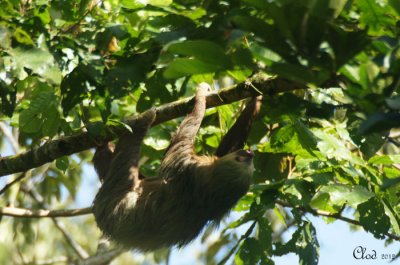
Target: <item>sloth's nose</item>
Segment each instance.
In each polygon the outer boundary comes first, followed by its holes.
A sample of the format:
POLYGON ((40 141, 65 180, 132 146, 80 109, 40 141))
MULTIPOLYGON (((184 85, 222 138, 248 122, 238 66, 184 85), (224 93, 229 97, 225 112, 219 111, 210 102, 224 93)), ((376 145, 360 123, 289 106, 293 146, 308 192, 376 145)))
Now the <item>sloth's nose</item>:
POLYGON ((249 150, 245 150, 246 154, 250 157, 254 157, 254 152, 252 150, 248 149, 249 150))

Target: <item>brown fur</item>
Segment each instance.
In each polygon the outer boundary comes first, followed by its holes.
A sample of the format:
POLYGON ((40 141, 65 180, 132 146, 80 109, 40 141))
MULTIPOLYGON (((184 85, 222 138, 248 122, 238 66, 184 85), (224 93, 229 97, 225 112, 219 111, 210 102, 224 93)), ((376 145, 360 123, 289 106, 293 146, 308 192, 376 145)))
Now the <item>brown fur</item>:
MULTIPOLYGON (((155 110, 146 111, 133 128, 133 134, 127 133, 120 138, 114 152, 110 145, 98 148, 94 158, 95 167, 103 183, 94 201, 93 211, 98 225, 105 235, 127 247, 147 251, 175 245, 182 246, 193 240, 208 223, 217 223, 236 203, 248 190, 252 173, 252 152, 240 150, 224 155, 223 150, 231 150, 225 147, 216 157, 197 156, 194 152, 194 140, 199 128, 205 112, 208 85, 202 84, 198 89, 193 110, 183 121, 166 152, 160 168, 159 177, 153 178, 141 178, 138 168, 139 153, 142 140, 155 117, 155 110)), ((259 104, 255 104, 246 112, 255 113, 254 108, 259 108, 259 104)), ((237 137, 237 142, 244 141, 243 137, 248 137, 246 133, 237 137)), ((240 142, 233 145, 239 146, 240 142)))

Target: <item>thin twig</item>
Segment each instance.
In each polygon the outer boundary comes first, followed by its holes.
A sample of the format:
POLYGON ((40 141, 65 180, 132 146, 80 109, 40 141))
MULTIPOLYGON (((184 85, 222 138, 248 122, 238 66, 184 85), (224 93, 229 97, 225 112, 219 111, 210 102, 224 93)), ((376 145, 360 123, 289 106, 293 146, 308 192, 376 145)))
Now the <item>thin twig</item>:
POLYGON ((16 153, 20 152, 20 148, 19 144, 14 137, 11 131, 10 129, 9 131, 9 126, 4 123, 5 122, 0 122, 0 129, 9 142, 14 152, 15 153, 16 153))
POLYGON ((24 263, 21 263, 21 265, 49 265, 62 263, 63 264, 67 264, 68 260, 69 261, 68 257, 62 256, 61 257, 57 257, 46 260, 33 261, 24 263))
POLYGON ((114 259, 123 253, 126 252, 126 249, 120 248, 114 248, 116 249, 107 250, 103 252, 97 254, 84 260, 78 261, 73 264, 82 265, 90 265, 107 264, 114 259))
POLYGON ((21 174, 16 178, 10 182, 5 185, 0 191, 0 195, 1 195, 9 189, 15 184, 19 182, 23 179, 28 175, 28 172, 25 172, 21 174))
POLYGON ((37 210, 21 208, 9 207, 0 207, 0 215, 16 217, 31 218, 54 217, 68 217, 84 215, 93 213, 92 212, 92 208, 90 207, 77 209, 57 210, 47 210, 41 209, 37 210))
MULTIPOLYGON (((343 216, 339 213, 331 213, 326 211, 320 210, 311 209, 311 208, 308 209, 304 207, 288 205, 290 204, 287 203, 279 200, 275 202, 280 205, 285 207, 294 208, 299 210, 305 212, 318 216, 322 216, 332 218, 346 222, 358 226, 363 227, 363 225, 357 220, 356 220, 343 216)), ((383 233, 384 235, 393 240, 400 241, 400 236, 392 234, 393 233, 383 233)))
POLYGON ((225 256, 218 264, 218 265, 222 265, 225 264, 236 251, 242 241, 246 239, 250 236, 254 229, 257 222, 258 221, 254 221, 248 229, 245 234, 241 236, 241 238, 237 241, 235 245, 225 256))
POLYGON ((52 217, 52 220, 57 229, 62 233, 64 237, 68 244, 81 259, 85 259, 89 257, 89 255, 74 239, 68 232, 64 225, 58 220, 54 217, 52 217))

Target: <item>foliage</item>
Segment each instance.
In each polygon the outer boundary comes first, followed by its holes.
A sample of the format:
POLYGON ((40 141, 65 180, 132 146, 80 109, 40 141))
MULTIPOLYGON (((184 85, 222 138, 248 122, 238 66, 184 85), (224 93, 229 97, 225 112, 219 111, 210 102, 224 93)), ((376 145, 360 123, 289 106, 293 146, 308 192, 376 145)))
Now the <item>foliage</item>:
MULTIPOLYGON (((45 0, 29 1, 2 0, 0 12, 0 109, 2 121, 11 126, 18 136, 19 152, 59 136, 72 135, 91 122, 100 121, 107 123, 193 94, 195 85, 202 81, 213 83, 216 88, 243 81, 257 71, 306 84, 309 89, 265 96, 262 112, 256 122, 248 144, 256 150, 254 184, 251 191, 235 208, 243 217, 227 227, 219 241, 210 245, 201 257, 209 264, 217 264, 216 255, 235 245, 236 264, 273 264, 273 257, 292 252, 299 256, 300 264, 317 264, 319 245, 315 228, 306 218, 306 213, 332 217, 325 220, 341 219, 341 213, 351 209, 357 224, 378 238, 391 242, 400 232, 399 184, 400 180, 399 132, 400 120, 400 57, 399 28, 400 6, 396 0, 354 0, 310 0, 304 1, 286 0, 200 1, 186 0, 164 1, 104 0, 57 1, 45 0), (297 228, 289 242, 272 241, 271 234, 279 234, 279 227, 293 224, 297 228), (245 223, 255 223, 258 227, 238 239, 230 230, 245 223)), ((30 177, 14 185, 1 195, 0 206, 10 205, 23 208, 68 208, 74 202, 82 176, 82 167, 91 159, 90 151, 66 157, 27 173, 30 177), (34 191, 42 195, 42 202, 29 195, 34 191)), ((7 234, 0 246, 0 260, 11 259, 17 263, 64 256, 71 260, 79 259, 62 236, 44 236, 50 228, 38 220, 3 217, 0 225, 3 232, 11 226, 14 234, 7 234), (40 249, 40 245, 53 249, 45 254, 40 249)), ((196 151, 211 153, 240 110, 238 103, 209 110, 196 145, 196 151)), ((177 122, 171 121, 152 128, 142 152, 146 162, 141 171, 146 175, 155 175, 171 132, 176 128, 177 122)), ((95 225, 92 217, 68 223, 76 240, 91 253, 95 252, 96 243, 92 236, 95 225)), ((10 138, 1 140, 9 150, 10 138)), ((90 130, 94 135, 99 130, 94 126, 90 130)))

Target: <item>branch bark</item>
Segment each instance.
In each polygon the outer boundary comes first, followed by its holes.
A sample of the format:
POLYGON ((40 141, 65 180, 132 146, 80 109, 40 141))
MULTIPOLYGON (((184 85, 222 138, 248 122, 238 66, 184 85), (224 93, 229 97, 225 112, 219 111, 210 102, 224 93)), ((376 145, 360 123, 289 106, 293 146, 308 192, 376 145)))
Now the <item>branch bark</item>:
MULTIPOLYGON (((63 156, 74 154, 94 147, 100 144, 115 139, 122 129, 109 126, 104 129, 99 136, 93 136, 86 132, 53 140, 46 143, 41 146, 17 155, 4 157, 0 158, 0 177, 14 173, 26 171, 52 161, 63 156)), ((261 74, 257 74, 242 83, 238 84, 233 87, 219 90, 218 93, 214 93, 207 96, 207 108, 219 106, 262 94, 269 95, 274 95, 281 92, 290 91, 297 89, 304 89, 306 86, 280 78, 269 78, 261 74)), ((153 126, 189 113, 193 104, 193 98, 188 98, 180 100, 160 106, 156 110, 157 116, 153 126)), ((125 122, 131 125, 141 118, 140 114, 125 120, 125 122)))

